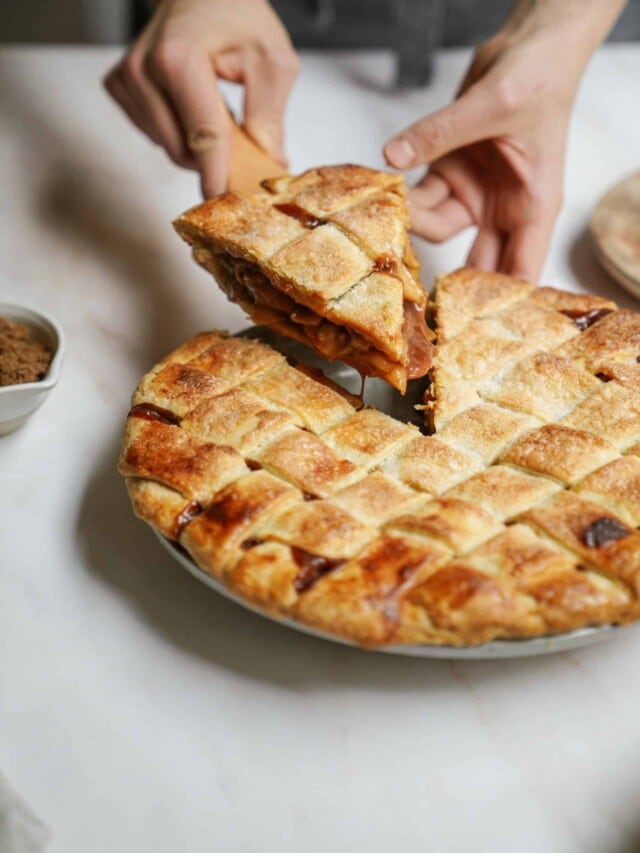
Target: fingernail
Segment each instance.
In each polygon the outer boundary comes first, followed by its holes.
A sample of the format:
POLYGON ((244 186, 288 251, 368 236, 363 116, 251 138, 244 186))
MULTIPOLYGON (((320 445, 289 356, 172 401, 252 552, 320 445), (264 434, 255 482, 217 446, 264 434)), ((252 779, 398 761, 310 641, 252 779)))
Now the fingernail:
POLYGON ((415 150, 407 138, 402 137, 398 137, 389 142, 385 149, 385 153, 387 160, 391 165, 401 169, 410 167, 414 163, 416 156, 415 150))

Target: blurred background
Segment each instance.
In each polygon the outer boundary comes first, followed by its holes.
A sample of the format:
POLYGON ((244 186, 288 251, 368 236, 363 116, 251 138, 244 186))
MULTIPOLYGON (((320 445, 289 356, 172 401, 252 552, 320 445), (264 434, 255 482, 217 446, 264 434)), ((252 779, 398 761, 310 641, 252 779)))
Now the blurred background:
MULTIPOLYGON (((441 19, 435 21, 443 45, 470 44, 494 31, 513 4, 513 0, 273 0, 272 4, 284 20, 300 46, 387 46, 391 44, 393 18, 402 7, 419 17, 423 8, 431 8, 441 19)), ((5 0, 0 6, 0 42, 97 43, 108 44, 126 42, 152 7, 151 0, 5 0)), ((640 0, 631 0, 611 36, 618 40, 640 39, 640 0)))
MULTIPOLYGON (((398 55, 398 81, 405 85, 419 85, 428 81, 431 69, 430 55, 434 47, 473 44, 493 33, 513 4, 513 0, 273 0, 273 5, 284 21, 295 43, 301 47, 392 47, 398 55)), ((115 44, 128 42, 144 23, 152 6, 152 0, 3 0, 0 4, 0 42, 27 43, 82 43, 115 44)), ((611 35, 612 40, 640 40, 640 0, 631 0, 611 35)))

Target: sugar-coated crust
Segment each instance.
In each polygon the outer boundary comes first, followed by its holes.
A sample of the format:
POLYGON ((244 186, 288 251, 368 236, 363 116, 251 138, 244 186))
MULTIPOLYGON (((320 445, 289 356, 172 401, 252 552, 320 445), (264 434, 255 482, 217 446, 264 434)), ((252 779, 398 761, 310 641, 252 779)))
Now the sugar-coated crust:
POLYGON ((404 322, 402 282, 397 278, 385 273, 372 273, 335 300, 327 311, 327 318, 338 325, 347 325, 364 336, 374 334, 377 346, 391 360, 406 366, 408 358, 404 337, 402 332, 404 322))
POLYGON ((566 484, 574 484, 581 480, 588 474, 618 457, 618 451, 604 439, 589 432, 554 423, 545 425, 530 433, 514 445, 503 455, 502 460, 529 470, 555 478, 566 484))
POLYGON ((640 527, 640 459, 634 455, 627 455, 618 458, 595 471, 583 479, 576 488, 579 495, 592 502, 599 503, 611 510, 630 527, 640 527))
MULTIPOLYGON (((472 645, 500 638, 518 639, 640 619, 640 410, 638 316, 597 297, 567 293, 477 271, 463 271, 439 280, 436 308, 441 346, 434 363, 427 402, 437 434, 428 436, 373 409, 305 369, 288 364, 281 355, 260 342, 213 333, 196 336, 158 364, 139 383, 125 430, 120 464, 136 514, 185 549, 199 566, 253 605, 367 647, 411 643, 472 645)), ((315 171, 300 180, 314 211, 335 203, 330 181, 315 171)), ((373 204, 367 175, 355 172, 353 194, 361 205, 373 204)), ((291 178, 281 178, 265 192, 299 193, 291 178)), ((385 184, 384 192, 401 199, 402 185, 385 184)), ((365 247, 365 234, 356 241, 359 251, 365 247)), ((343 207, 346 228, 351 201, 343 207)))
POLYGON ((263 187, 270 193, 285 201, 294 201, 306 210, 315 215, 324 218, 338 211, 378 194, 390 191, 402 196, 406 195, 406 189, 402 175, 378 171, 354 164, 337 165, 310 169, 298 176, 284 176, 263 182, 263 187))
POLYGON ((281 333, 311 346, 327 358, 339 357, 366 375, 381 376, 404 393, 412 364, 405 318, 405 305, 414 303, 424 312, 427 297, 418 279, 418 262, 408 237, 409 218, 403 177, 350 164, 309 170, 298 176, 284 176, 263 182, 264 189, 248 198, 228 193, 202 203, 177 218, 173 224, 181 237, 193 247, 194 259, 214 275, 229 299, 238 303, 255 322, 268 324, 281 333), (351 342, 345 330, 360 336, 351 342), (333 338, 345 338, 339 347, 333 338), (320 328, 320 319, 328 321, 320 328))
POLYGON ((436 284, 438 299, 436 305, 436 319, 439 332, 439 344, 444 344, 457 335, 473 320, 491 315, 500 309, 525 296, 534 290, 534 285, 525 281, 498 274, 488 274, 470 269, 463 269, 444 277, 437 278, 436 284))

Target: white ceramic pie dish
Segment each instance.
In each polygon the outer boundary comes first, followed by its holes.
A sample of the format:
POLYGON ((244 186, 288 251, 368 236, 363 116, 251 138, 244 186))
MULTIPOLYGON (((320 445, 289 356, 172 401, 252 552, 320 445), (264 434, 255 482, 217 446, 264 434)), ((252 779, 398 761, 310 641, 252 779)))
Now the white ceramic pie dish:
MULTIPOLYGON (((469 647, 426 645, 399 645, 375 649, 386 653, 442 659, 483 659, 524 657, 566 651, 599 642, 616 635, 616 626, 588 627, 562 634, 519 640, 502 640, 469 647)), ((259 338, 293 359, 320 369, 329 377, 354 393, 359 392, 360 378, 354 369, 339 361, 330 362, 297 342, 284 338, 266 327, 257 326, 240 333, 249 338, 259 338)), ((285 626, 313 636, 346 645, 355 645, 344 639, 317 630, 288 618, 272 616, 250 604, 200 568, 184 550, 154 530, 160 542, 180 565, 209 587, 245 608, 285 626)), ((414 406, 421 401, 423 388, 420 380, 410 383, 404 397, 382 380, 369 378, 366 383, 364 397, 365 402, 398 419, 421 425, 424 421, 422 412, 416 411, 414 406)))
POLYGON ((32 413, 40 407, 58 381, 64 352, 64 335, 58 323, 50 316, 26 307, 14 304, 0 302, 0 317, 29 326, 37 339, 50 348, 54 354, 45 377, 40 381, 4 386, 0 387, 0 436, 7 434, 21 426, 32 413))

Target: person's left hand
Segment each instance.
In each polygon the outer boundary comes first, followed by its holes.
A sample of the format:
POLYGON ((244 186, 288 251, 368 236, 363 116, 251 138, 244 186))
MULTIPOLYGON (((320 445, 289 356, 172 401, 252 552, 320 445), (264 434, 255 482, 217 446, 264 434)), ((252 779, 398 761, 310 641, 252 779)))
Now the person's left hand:
POLYGON ((228 184, 232 142, 231 121, 218 86, 218 78, 244 85, 244 129, 259 146, 284 166, 284 116, 287 100, 297 72, 298 59, 285 29, 267 0, 161 0, 147 26, 124 56, 105 78, 105 87, 135 125, 154 142, 163 147, 175 164, 199 171, 203 195, 208 198, 224 191, 228 184))

